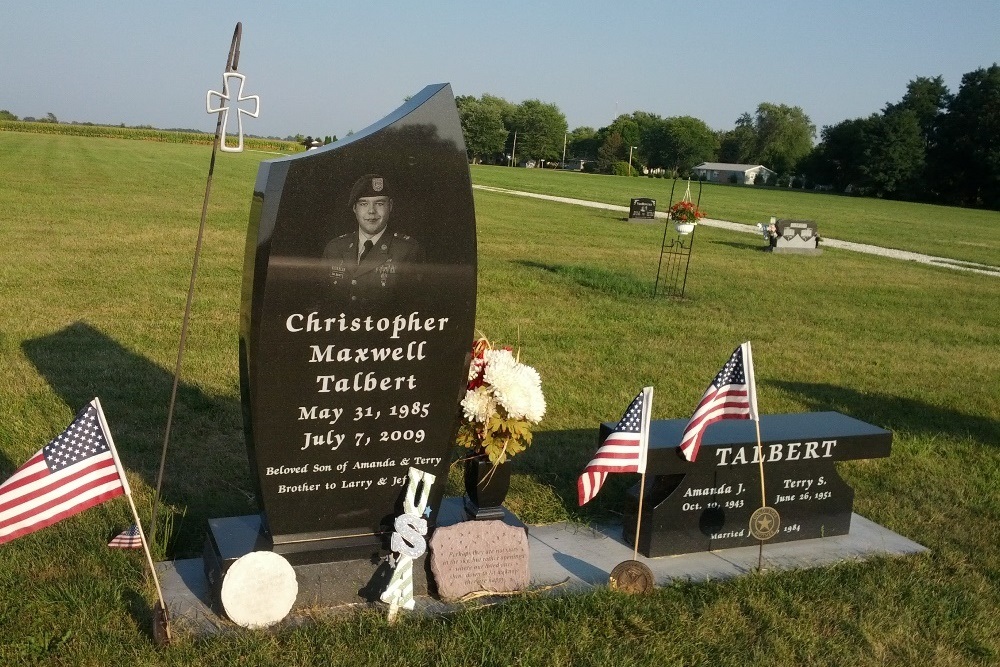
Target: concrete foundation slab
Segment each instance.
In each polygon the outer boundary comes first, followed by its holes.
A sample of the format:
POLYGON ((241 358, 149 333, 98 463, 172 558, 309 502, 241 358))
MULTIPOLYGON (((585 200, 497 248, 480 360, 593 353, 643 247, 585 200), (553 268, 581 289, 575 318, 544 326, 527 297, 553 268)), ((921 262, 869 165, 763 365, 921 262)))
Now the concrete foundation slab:
MULTIPOLYGON (((586 591, 594 587, 607 585, 610 572, 621 561, 632 559, 634 549, 622 539, 621 525, 588 527, 564 523, 529 527, 531 587, 550 587, 550 592, 557 594, 586 591)), ((765 570, 788 570, 828 566, 847 560, 860 560, 881 555, 907 555, 927 552, 926 548, 854 513, 849 535, 764 545, 763 564, 765 570)), ((322 590, 325 594, 300 596, 285 624, 299 624, 313 617, 344 612, 367 605, 360 590, 379 566, 364 560, 299 566, 295 568, 301 590, 322 590)), ((214 609, 201 558, 157 563, 157 568, 175 632, 204 634, 237 627, 214 609)), ((637 559, 652 569, 657 585, 666 585, 675 580, 701 581, 733 578, 754 571, 758 563, 758 547, 742 547, 733 549, 650 558, 639 555, 637 559)), ((457 604, 443 603, 426 594, 426 583, 417 599, 417 610, 427 613, 444 613, 460 608, 457 604)), ((414 570, 423 571, 426 566, 422 561, 414 570)), ((447 506, 461 499, 446 499, 447 506)), ((442 506, 442 514, 453 508, 442 506)))

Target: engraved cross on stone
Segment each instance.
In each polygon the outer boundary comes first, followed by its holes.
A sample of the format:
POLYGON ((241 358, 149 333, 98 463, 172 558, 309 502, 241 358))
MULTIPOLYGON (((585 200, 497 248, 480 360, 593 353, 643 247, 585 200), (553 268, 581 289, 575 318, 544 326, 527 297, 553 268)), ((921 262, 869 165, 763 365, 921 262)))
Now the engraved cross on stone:
POLYGON ((230 71, 223 74, 224 81, 223 92, 209 90, 206 97, 206 108, 208 113, 220 113, 222 130, 219 149, 224 152, 243 152, 243 137, 242 116, 245 114, 254 118, 258 118, 259 110, 259 95, 243 96, 243 89, 245 76, 235 71, 230 71), (230 106, 226 104, 233 96, 231 89, 231 80, 237 80, 235 98, 238 127, 238 144, 234 147, 226 146, 227 125, 230 106), (240 102, 253 101, 254 105, 252 112, 238 106, 240 102), (213 94, 218 97, 218 108, 213 108, 212 99, 213 94))

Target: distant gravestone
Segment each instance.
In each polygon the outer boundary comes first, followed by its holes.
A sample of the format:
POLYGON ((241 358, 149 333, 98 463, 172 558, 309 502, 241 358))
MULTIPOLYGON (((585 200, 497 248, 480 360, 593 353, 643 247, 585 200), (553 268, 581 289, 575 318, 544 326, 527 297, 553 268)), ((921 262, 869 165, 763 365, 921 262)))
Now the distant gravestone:
POLYGON ((439 596, 446 600, 454 600, 475 592, 512 592, 526 589, 530 580, 527 532, 523 527, 511 526, 499 520, 469 521, 437 529, 430 540, 431 556, 430 564, 439 596))
MULTIPOLYGON (((457 427, 459 394, 464 390, 475 317, 476 275, 475 217, 466 150, 451 87, 430 85, 382 121, 337 143, 291 157, 262 162, 257 175, 246 248, 239 340, 244 431, 261 515, 209 520, 205 567, 214 585, 232 562, 247 550, 274 550, 294 564, 363 558, 386 552, 395 517, 400 513, 410 465, 445 479, 457 427)), ((428 505, 428 523, 433 527, 445 485, 434 486, 428 505)))
MULTIPOLYGON (((762 448, 758 458, 754 423, 749 420, 726 420, 711 425, 705 432, 696 462, 688 462, 679 454, 678 447, 687 419, 651 421, 643 517, 640 527, 639 551, 651 557, 754 545, 758 543, 750 533, 750 518, 761 505, 760 463, 763 459, 767 505, 780 514, 780 526, 771 543, 844 535, 850 531, 854 491, 838 474, 835 463, 839 461, 886 457, 891 453, 892 432, 835 412, 760 416, 762 448)), ((636 515, 634 506, 623 520, 625 539, 631 544, 635 536, 636 515)), ((615 425, 608 422, 601 425, 601 441, 615 425)))
POLYGON ((632 198, 630 201, 629 214, 629 222, 646 221, 650 221, 655 220, 656 200, 648 198, 632 198))
POLYGON ((817 247, 819 238, 816 223, 810 220, 780 219, 776 221, 777 236, 771 247, 771 252, 782 253, 811 254, 819 254, 823 251, 817 247))

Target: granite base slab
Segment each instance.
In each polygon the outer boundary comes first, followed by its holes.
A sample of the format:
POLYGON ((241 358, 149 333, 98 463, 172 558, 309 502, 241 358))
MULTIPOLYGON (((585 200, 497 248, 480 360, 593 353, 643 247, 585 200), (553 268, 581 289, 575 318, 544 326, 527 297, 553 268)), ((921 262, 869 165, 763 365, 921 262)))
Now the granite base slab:
MULTIPOLYGON (((531 588, 550 587, 549 592, 556 594, 586 591, 594 587, 607 585, 610 572, 618 563, 632 558, 633 548, 622 539, 622 526, 583 526, 565 523, 531 526, 529 536, 531 588)), ((854 513, 850 534, 763 546, 763 565, 765 570, 788 570, 829 566, 847 560, 859 560, 882 555, 902 556, 926 552, 927 548, 854 513)), ((373 574, 380 564, 367 561, 343 561, 295 566, 301 594, 285 624, 299 624, 317 616, 341 613, 369 605, 359 591, 373 580, 373 574)), ((203 559, 196 558, 156 563, 175 632, 206 634, 237 627, 213 608, 211 591, 204 574, 203 559)), ((637 557, 652 570, 657 585, 666 585, 678 579, 693 581, 728 579, 754 572, 758 563, 758 546, 653 558, 637 557)), ((427 594, 425 555, 414 567, 415 575, 422 579, 417 598, 417 610, 426 613, 447 613, 460 605, 444 603, 427 594)), ((461 499, 447 499, 441 514, 451 510, 448 501, 461 499)))

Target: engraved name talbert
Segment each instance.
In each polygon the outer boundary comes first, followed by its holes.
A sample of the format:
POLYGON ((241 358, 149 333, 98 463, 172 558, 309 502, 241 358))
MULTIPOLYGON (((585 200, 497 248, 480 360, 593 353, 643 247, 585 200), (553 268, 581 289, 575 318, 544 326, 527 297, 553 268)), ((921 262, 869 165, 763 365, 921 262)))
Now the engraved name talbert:
POLYGON ((837 439, 830 440, 782 443, 775 443, 759 448, 755 445, 746 445, 739 447, 718 447, 714 449, 717 460, 717 466, 752 464, 759 464, 763 458, 763 462, 793 461, 815 459, 832 458, 834 449, 837 444, 837 439))

